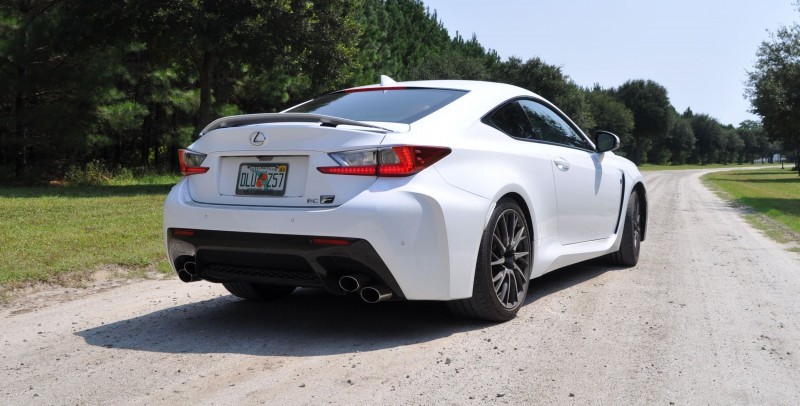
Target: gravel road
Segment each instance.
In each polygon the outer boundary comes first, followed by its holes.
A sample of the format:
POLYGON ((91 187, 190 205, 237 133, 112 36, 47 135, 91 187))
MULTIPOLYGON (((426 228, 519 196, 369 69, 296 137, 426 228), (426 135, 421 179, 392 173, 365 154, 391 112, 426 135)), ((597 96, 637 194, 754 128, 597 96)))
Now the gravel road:
POLYGON ((705 189, 697 179, 704 171, 648 172, 651 217, 649 234, 637 268, 621 269, 594 264, 575 265, 534 280, 529 298, 516 319, 499 326, 453 318, 440 302, 390 302, 373 305, 303 289, 285 301, 265 304, 243 302, 227 295, 222 287, 203 282, 184 285, 176 279, 135 281, 86 291, 63 299, 58 290, 36 293, 30 301, 10 303, 0 309, 0 404, 373 404, 420 405, 445 404, 716 404, 800 404, 800 257, 760 235, 739 218, 739 212, 705 189))

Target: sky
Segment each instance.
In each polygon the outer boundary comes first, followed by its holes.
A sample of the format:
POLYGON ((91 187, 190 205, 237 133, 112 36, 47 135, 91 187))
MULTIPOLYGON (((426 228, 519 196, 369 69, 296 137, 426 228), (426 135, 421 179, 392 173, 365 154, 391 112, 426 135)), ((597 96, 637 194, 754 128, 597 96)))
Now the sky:
POLYGON ((674 107, 681 113, 690 107, 694 113, 708 114, 722 123, 736 125, 745 120, 759 120, 750 110, 750 103, 744 96, 747 71, 753 70, 759 45, 769 38, 769 33, 800 20, 800 14, 792 0, 660 0, 496 0, 490 1, 460 0, 422 0, 436 14, 453 37, 457 32, 467 40, 474 33, 483 47, 496 50, 503 60, 515 55, 524 61, 537 56, 548 64, 557 66, 578 85, 588 87, 598 84, 604 88, 616 87, 631 79, 650 79, 664 86, 674 107))

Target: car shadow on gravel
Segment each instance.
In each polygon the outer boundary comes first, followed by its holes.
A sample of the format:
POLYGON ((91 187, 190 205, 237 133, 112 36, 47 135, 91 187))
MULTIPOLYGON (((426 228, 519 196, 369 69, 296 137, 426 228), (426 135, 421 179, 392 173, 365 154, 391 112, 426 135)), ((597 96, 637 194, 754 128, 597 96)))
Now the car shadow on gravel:
POLYGON ((90 345, 155 352, 176 353, 230 353, 256 355, 313 356, 371 351, 430 341, 456 333, 486 327, 486 323, 454 318, 440 302, 386 302, 371 306, 354 297, 334 296, 323 291, 311 289, 300 289, 286 299, 270 302, 253 302, 241 300, 230 295, 168 308, 140 316, 76 332, 90 345))
POLYGON ((633 268, 614 266, 607 265, 603 259, 597 259, 573 265, 554 271, 532 280, 526 300, 526 306, 539 299, 586 282, 608 272, 633 270, 633 268))
MULTIPOLYGON (((300 289, 288 298, 272 302, 250 302, 227 296, 167 308, 144 315, 102 325, 74 333, 91 345, 110 348, 169 353, 226 353, 283 356, 315 356, 370 351, 421 343, 463 332, 490 328, 495 324, 454 317, 442 302, 397 301, 369 305, 352 296, 342 297, 311 289, 300 289)), ((588 264, 569 267, 535 279, 525 306, 538 299, 586 281, 614 268, 588 264)), ((519 318, 509 323, 525 322, 519 318)))

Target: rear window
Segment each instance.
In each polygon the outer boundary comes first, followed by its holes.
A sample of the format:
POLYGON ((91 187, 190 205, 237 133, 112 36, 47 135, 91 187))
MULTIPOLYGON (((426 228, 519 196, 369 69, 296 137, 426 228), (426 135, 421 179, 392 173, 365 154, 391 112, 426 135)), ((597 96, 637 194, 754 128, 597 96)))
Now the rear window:
POLYGON ((409 124, 430 114, 452 102, 468 92, 459 90, 419 88, 401 88, 385 89, 377 88, 367 90, 343 91, 325 95, 287 111, 294 113, 311 113, 331 116, 359 121, 393 122, 409 124))

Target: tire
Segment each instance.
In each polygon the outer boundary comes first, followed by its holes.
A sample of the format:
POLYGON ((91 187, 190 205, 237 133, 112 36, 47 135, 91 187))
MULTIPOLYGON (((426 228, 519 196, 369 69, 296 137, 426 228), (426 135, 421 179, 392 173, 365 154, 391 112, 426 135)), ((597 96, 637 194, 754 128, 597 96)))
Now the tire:
POLYGON ((638 262, 641 245, 642 225, 642 218, 638 193, 634 191, 631 195, 627 206, 625 222, 623 227, 622 240, 618 251, 608 255, 609 262, 613 265, 631 267, 635 266, 638 262))
POLYGON ((223 286, 232 294, 240 298, 248 300, 265 301, 280 299, 289 295, 297 288, 294 286, 289 286, 267 285, 245 282, 236 281, 234 282, 222 282, 223 286))
POLYGON ((492 321, 506 321, 514 318, 525 300, 530 280, 532 265, 532 245, 531 236, 525 214, 513 200, 503 199, 498 203, 482 236, 476 266, 472 297, 465 299, 448 302, 448 306, 453 313, 459 316, 492 321))

